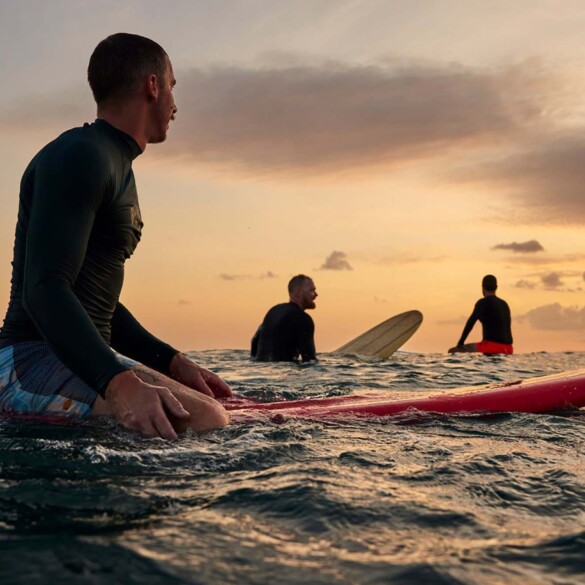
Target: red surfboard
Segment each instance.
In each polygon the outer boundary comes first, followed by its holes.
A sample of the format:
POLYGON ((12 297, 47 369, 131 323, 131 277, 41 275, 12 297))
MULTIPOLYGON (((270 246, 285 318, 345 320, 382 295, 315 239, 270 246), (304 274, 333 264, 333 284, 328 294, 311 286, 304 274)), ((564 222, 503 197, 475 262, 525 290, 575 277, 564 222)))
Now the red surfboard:
POLYGON ((423 396, 406 399, 393 399, 381 394, 370 394, 266 403, 258 403, 247 400, 233 400, 223 403, 230 412, 233 422, 241 422, 273 416, 277 414, 283 417, 296 417, 310 419, 343 418, 357 415, 386 416, 402 413, 409 410, 432 413, 458 414, 511 412, 541 413, 585 407, 585 369, 560 374, 512 382, 491 384, 484 386, 467 387, 440 393, 425 391, 423 396))

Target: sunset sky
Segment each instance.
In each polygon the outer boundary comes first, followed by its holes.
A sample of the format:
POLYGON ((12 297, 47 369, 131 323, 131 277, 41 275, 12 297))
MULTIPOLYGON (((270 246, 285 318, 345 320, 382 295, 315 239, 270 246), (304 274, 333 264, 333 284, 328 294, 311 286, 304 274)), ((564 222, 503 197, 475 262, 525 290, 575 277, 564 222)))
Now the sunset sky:
MULTIPOLYGON (((87 61, 95 45, 110 33, 125 31, 152 37, 166 49, 175 68, 178 115, 164 144, 150 145, 134 166, 145 226, 142 241, 127 266, 122 300, 151 332, 184 350, 249 347, 249 339, 269 307, 285 300, 288 279, 300 272, 313 276, 319 295, 314 316, 317 351, 330 351, 382 320, 411 308, 422 311, 426 320, 405 350, 442 353, 455 344, 481 290, 481 277, 490 272, 499 278, 498 294, 510 303, 516 352, 585 350, 585 2, 581 0, 197 0, 0 0, 0 137, 0 312, 3 317, 9 294, 10 269, 20 176, 33 155, 60 132, 94 119, 95 109, 86 80, 87 61)), ((479 323, 467 341, 481 339, 479 323)))

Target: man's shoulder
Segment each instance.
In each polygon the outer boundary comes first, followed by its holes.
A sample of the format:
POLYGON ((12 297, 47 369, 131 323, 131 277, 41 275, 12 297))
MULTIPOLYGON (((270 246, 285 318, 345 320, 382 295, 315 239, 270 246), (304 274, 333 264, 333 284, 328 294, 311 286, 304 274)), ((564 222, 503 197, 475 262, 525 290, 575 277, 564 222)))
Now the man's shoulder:
POLYGON ((289 311, 294 311, 294 307, 297 306, 292 303, 286 302, 284 303, 280 303, 270 308, 267 313, 266 316, 285 313, 289 311))
MULTIPOLYGON (((496 307, 500 307, 509 310, 508 303, 503 299, 495 295, 491 295, 479 300, 483 302, 481 306, 486 307, 491 307, 493 311, 496 307)), ((478 304, 479 306, 479 301, 478 304)))
POLYGON ((45 159, 52 164, 56 162, 76 166, 73 168, 85 167, 97 169, 107 167, 109 163, 108 149, 102 137, 93 124, 84 124, 83 126, 70 129, 61 134, 43 148, 38 154, 36 158, 41 161, 45 159))
POLYGON ((495 304, 502 304, 507 305, 507 302, 503 299, 502 298, 495 295, 491 295, 483 299, 487 302, 489 302, 495 304))

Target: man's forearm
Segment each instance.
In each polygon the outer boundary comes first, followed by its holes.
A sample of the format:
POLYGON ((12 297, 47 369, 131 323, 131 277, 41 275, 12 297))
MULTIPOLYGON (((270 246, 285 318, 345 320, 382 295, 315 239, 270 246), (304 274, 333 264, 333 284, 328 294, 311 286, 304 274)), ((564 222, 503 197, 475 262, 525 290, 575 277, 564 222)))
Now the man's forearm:
POLYGON ((111 342, 113 348, 120 353, 166 375, 170 375, 170 362, 179 351, 157 338, 145 329, 123 304, 118 303, 112 317, 111 342))

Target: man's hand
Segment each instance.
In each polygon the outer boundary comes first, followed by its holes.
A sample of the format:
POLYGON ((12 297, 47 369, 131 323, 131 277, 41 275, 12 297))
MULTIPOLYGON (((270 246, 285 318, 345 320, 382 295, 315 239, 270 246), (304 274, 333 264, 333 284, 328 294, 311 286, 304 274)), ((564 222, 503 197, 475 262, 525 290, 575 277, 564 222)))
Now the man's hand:
POLYGON ((131 371, 124 371, 113 377, 108 386, 105 393, 105 399, 111 406, 115 419, 126 428, 136 431, 150 437, 159 437, 169 440, 176 440, 178 436, 169 419, 169 415, 183 420, 190 416, 181 403, 171 392, 168 388, 152 385, 144 382, 131 371))
POLYGON ((471 353, 476 351, 476 349, 475 344, 460 344, 454 347, 453 347, 448 350, 448 353, 471 353))
POLYGON ((170 362, 170 370, 171 376, 181 383, 203 394, 216 398, 225 398, 233 396, 233 392, 227 383, 222 380, 218 375, 200 366, 181 353, 177 353, 170 362))

